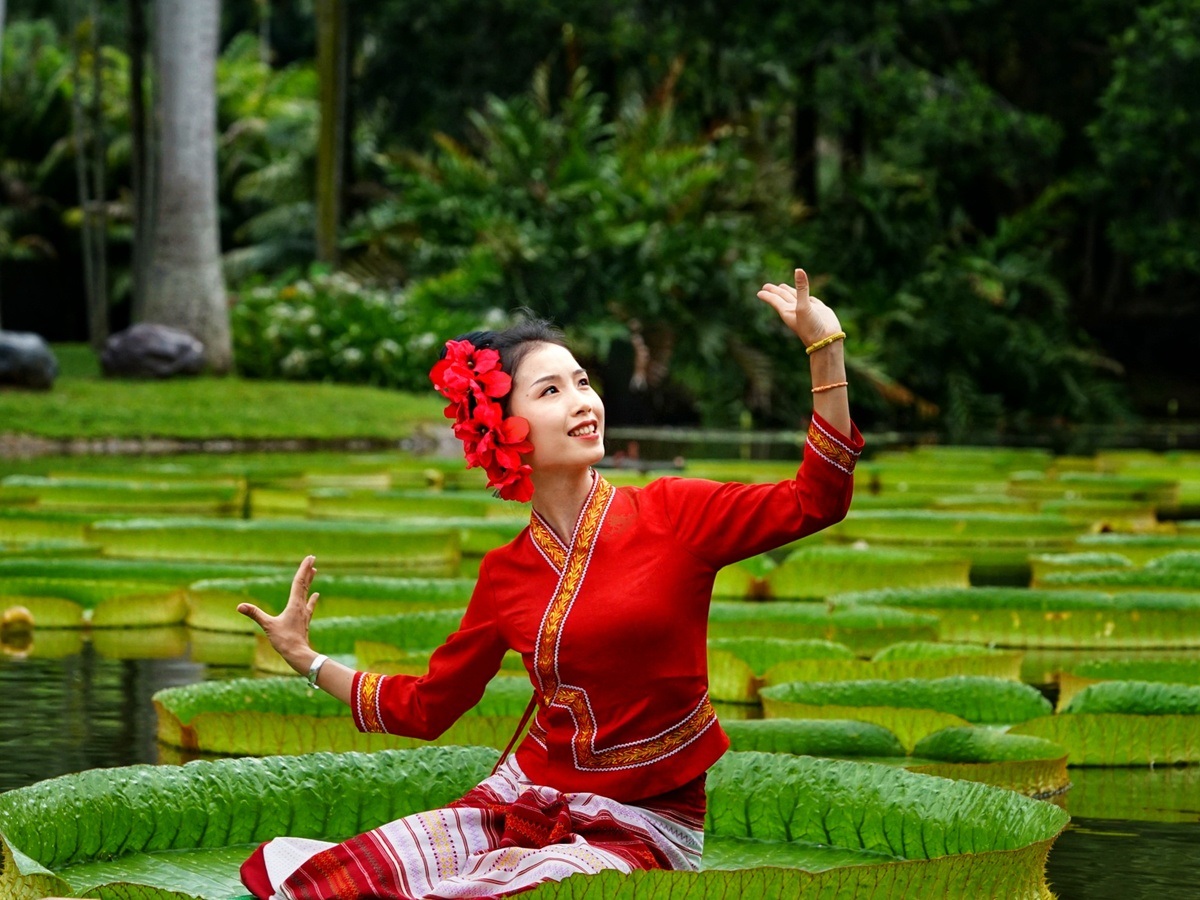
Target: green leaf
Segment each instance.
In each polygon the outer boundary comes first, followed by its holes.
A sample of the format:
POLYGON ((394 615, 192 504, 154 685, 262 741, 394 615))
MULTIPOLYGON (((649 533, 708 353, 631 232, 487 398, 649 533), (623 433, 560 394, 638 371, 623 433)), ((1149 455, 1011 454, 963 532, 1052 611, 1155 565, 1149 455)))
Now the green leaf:
POLYGON ((760 676, 771 667, 787 660, 802 659, 854 659, 854 654, 847 646, 829 641, 760 637, 741 638, 716 638, 708 641, 709 692, 714 699, 729 702, 752 703, 757 701, 760 676))
MULTIPOLYGON (((169 746, 215 754, 258 756, 310 753, 320 751, 365 751, 423 746, 427 741, 393 735, 360 733, 353 723, 349 707, 323 692, 310 690, 301 678, 240 679, 223 682, 207 682, 159 691, 153 698, 158 718, 157 740, 169 746)), ((498 678, 489 685, 482 699, 433 742, 440 745, 471 745, 504 748, 514 733, 533 690, 526 679, 498 678)))
POLYGON ((822 599, 835 593, 886 587, 915 587, 968 586, 969 560, 940 557, 924 553, 885 548, 819 545, 795 550, 776 568, 766 575, 769 596, 782 599, 822 599))
POLYGON ((987 728, 948 728, 925 737, 913 747, 913 757, 938 761, 910 767, 912 771, 955 778, 963 778, 1002 787, 1038 798, 1048 797, 1065 791, 1071 784, 1067 771, 1067 750, 1053 742, 1027 735, 1016 735, 987 728))
MULTIPOLYGON (((354 565, 387 565, 393 568, 404 568, 415 574, 455 575, 460 557, 460 530, 469 526, 450 520, 413 520, 398 523, 271 520, 171 519, 132 519, 96 522, 87 531, 88 539, 103 546, 107 554, 143 559, 208 560, 224 559, 253 563, 289 563, 309 552, 316 553, 319 559, 329 564, 354 565)), ((493 528, 484 520, 476 520, 481 528, 493 528)))
POLYGON ((853 756, 888 757, 905 755, 904 748, 894 734, 884 727, 860 721, 814 720, 797 720, 781 718, 739 721, 721 721, 722 727, 729 737, 733 751, 760 751, 803 755, 848 757, 853 756))
POLYGON ((1085 714, 1081 713, 1040 717, 1013 726, 1010 731, 1015 734, 1035 735, 1056 742, 1068 750, 1070 766, 1092 766, 1150 765, 1200 762, 1200 717, 1188 715, 1085 714))
POLYGON ((843 643, 856 652, 870 653, 898 640, 937 638, 937 619, 933 616, 916 614, 880 606, 829 610, 824 604, 778 601, 766 603, 718 602, 710 604, 709 635, 713 639, 751 636, 796 639, 818 639, 843 643))
POLYGON ((1140 681, 1103 681, 1086 687, 1072 698, 1062 711, 1066 713, 1088 713, 1092 714, 1119 713, 1148 716, 1161 715, 1185 715, 1200 716, 1200 685, 1193 685, 1140 681))
POLYGON ((858 607, 877 604, 917 612, 937 612, 941 637, 948 641, 982 643, 1013 647, 1128 647, 1132 648, 1200 645, 1200 595, 1184 593, 1125 593, 1114 595, 1085 591, 977 587, 964 589, 885 590, 844 594, 829 598, 834 607, 858 607))
POLYGON ((1001 679, 958 676, 933 680, 909 679, 893 681, 793 682, 761 689, 764 713, 768 718, 847 718, 877 723, 895 732, 907 749, 923 737, 942 728, 978 723, 982 724, 1018 722, 1049 712, 1050 705, 1036 690, 1026 685, 1001 679))

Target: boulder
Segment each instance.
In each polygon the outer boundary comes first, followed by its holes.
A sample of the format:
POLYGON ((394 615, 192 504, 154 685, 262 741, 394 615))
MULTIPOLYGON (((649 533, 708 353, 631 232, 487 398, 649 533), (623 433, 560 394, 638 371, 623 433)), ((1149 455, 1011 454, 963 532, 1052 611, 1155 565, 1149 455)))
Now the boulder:
POLYGON ((27 388, 42 389, 51 388, 58 374, 58 362, 47 343, 38 334, 23 332, 0 331, 0 386, 10 385, 27 388))
POLYGON ((104 373, 108 376, 142 378, 167 378, 179 375, 197 375, 205 368, 204 345, 185 331, 158 324, 141 323, 112 335, 107 341, 100 360, 104 373))

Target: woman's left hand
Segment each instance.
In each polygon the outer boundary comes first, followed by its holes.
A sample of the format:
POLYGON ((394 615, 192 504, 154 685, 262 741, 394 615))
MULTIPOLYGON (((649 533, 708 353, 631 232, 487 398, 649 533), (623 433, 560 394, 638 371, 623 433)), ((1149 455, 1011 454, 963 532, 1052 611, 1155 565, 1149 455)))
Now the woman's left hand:
POLYGON ((766 284, 756 295, 773 307, 783 321, 807 346, 825 337, 841 331, 841 326, 835 313, 819 299, 810 296, 807 276, 803 269, 795 269, 795 287, 784 284, 766 284))

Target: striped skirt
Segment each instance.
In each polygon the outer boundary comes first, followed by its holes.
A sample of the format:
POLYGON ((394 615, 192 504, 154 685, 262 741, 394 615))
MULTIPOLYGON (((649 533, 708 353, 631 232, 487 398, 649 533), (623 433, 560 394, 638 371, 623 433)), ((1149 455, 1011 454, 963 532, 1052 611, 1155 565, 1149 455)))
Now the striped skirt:
POLYGON ((674 791, 633 804, 623 804, 592 793, 566 793, 531 783, 511 755, 491 777, 445 808, 410 815, 339 844, 284 837, 264 843, 241 868, 243 883, 260 900, 335 900, 488 897, 505 896, 527 890, 540 883, 612 869, 627 873, 635 869, 697 870, 703 849, 704 775, 674 791))

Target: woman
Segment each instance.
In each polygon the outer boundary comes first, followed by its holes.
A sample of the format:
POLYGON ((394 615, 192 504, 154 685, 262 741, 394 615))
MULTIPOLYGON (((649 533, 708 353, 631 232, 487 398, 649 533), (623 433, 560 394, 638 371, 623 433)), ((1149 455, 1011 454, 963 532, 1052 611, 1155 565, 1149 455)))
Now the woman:
POLYGON ((502 896, 574 874, 609 869, 697 869, 703 846, 705 772, 729 746, 707 694, 706 625, 714 576, 722 566, 782 545, 842 519, 850 503, 853 469, 863 442, 850 420, 840 326, 833 312, 810 294, 804 270, 796 270, 796 287, 768 283, 758 294, 807 346, 812 372, 815 411, 798 477, 775 485, 741 485, 680 478, 659 478, 643 488, 614 488, 591 467, 604 457, 604 406, 558 333, 537 322, 452 343, 432 373, 473 465, 483 465, 503 497, 532 500, 531 525, 509 544, 487 554, 461 627, 432 656, 425 677, 355 672, 320 655, 308 645, 308 625, 318 594, 307 595, 315 570, 312 556, 300 565, 286 609, 276 618, 247 603, 238 608, 262 627, 273 645, 295 670, 351 706, 358 729, 433 739, 478 701, 509 648, 521 653, 533 684, 536 715, 514 755, 503 757, 494 774, 447 808, 410 816, 338 845, 284 838, 265 843, 243 867, 243 879, 258 898, 312 899, 502 896))

